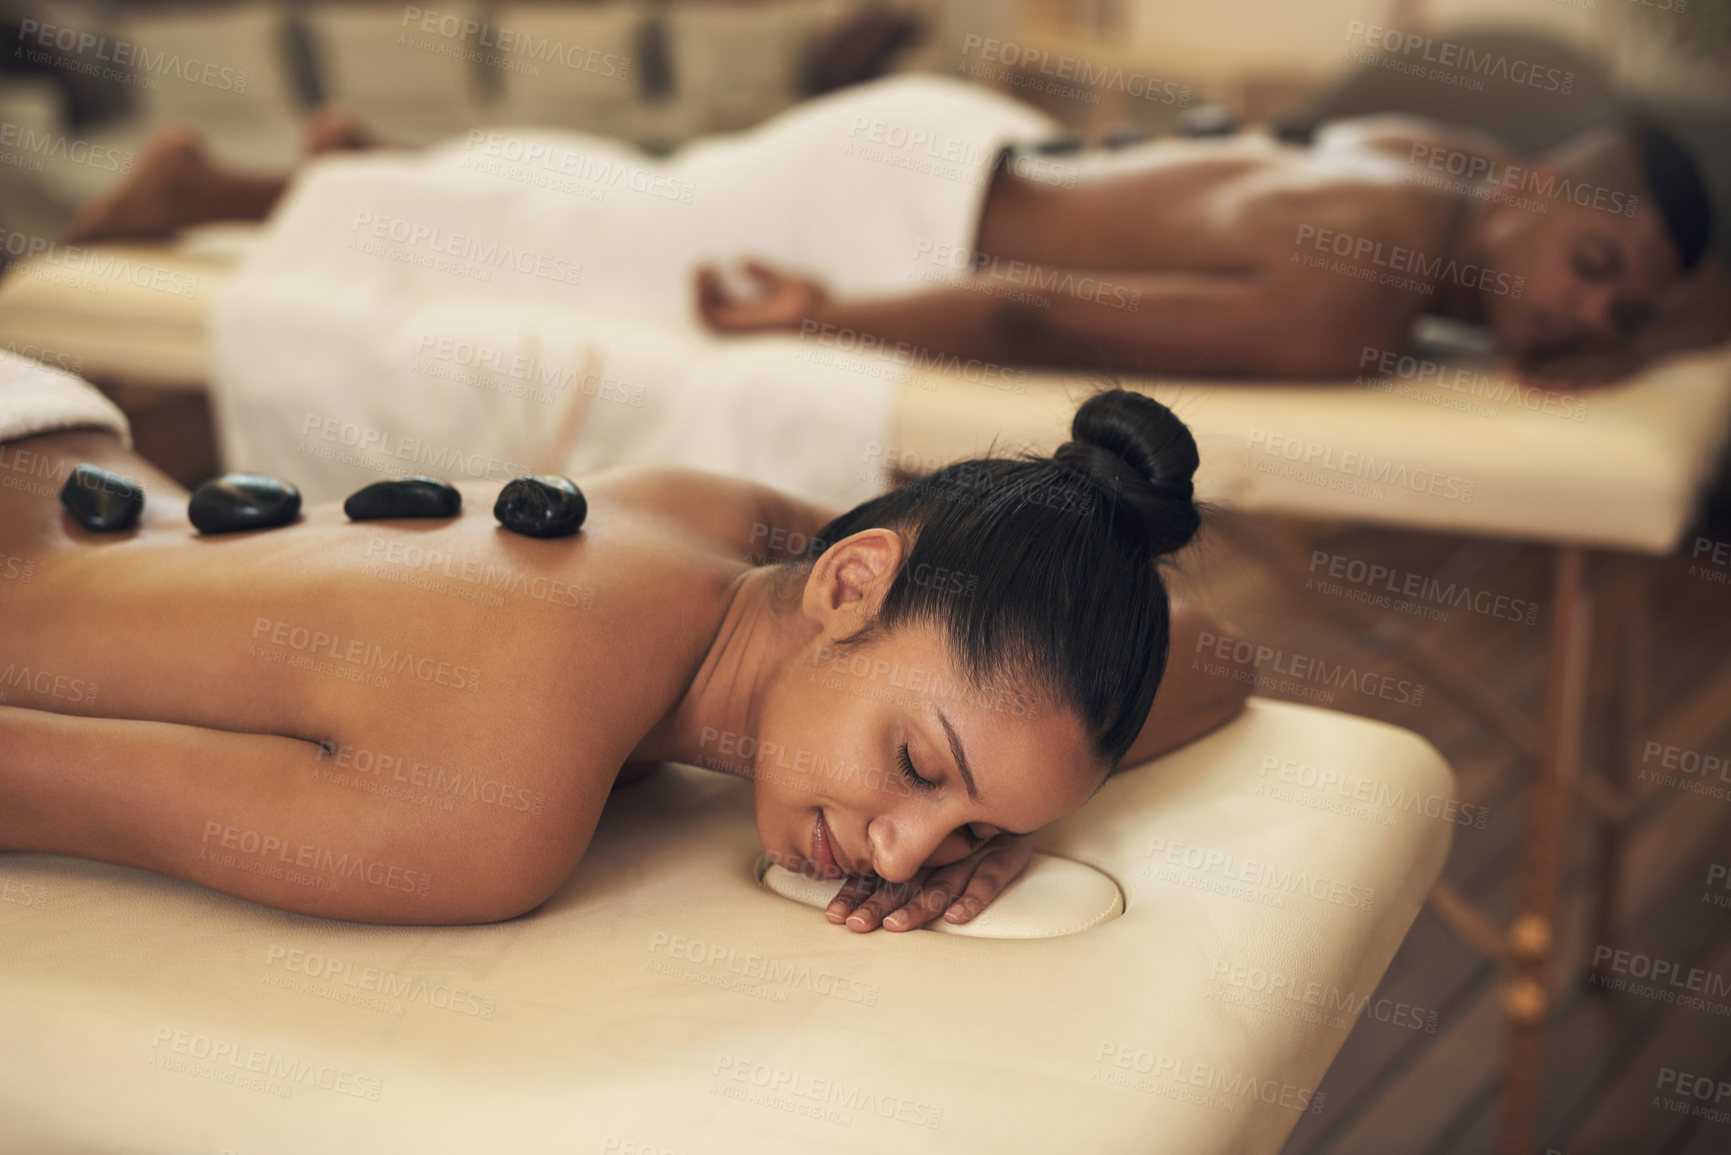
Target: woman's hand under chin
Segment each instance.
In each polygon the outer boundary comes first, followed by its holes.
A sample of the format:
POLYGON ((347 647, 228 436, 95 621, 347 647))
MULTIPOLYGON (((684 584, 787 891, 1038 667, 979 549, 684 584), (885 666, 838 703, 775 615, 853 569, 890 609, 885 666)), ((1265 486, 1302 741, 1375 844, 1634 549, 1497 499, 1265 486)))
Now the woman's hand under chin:
POLYGON ((1033 850, 1029 839, 998 834, 960 861, 934 868, 921 868, 907 883, 891 883, 872 875, 850 878, 825 910, 830 921, 863 933, 881 926, 890 931, 914 930, 941 916, 952 924, 966 923, 979 914, 1026 866, 1033 850))

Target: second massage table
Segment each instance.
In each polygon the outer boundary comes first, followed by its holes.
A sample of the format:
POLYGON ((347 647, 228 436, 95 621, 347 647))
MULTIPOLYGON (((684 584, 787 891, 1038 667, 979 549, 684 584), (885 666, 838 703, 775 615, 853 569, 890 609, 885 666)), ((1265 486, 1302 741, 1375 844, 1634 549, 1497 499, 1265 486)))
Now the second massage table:
MULTIPOLYGON (((1731 423, 1731 347, 1679 355, 1615 386, 1562 393, 1514 380, 1479 357, 1403 357, 1368 349, 1361 379, 1347 383, 1156 381, 1145 386, 1189 423, 1201 449, 1198 496, 1243 510, 1662 553, 1675 546, 1731 423)), ((1045 373, 985 375, 927 369, 797 336, 719 340, 621 318, 573 318, 589 338, 536 357, 572 370, 593 354, 601 367, 646 355, 652 367, 616 390, 620 405, 591 404, 576 456, 582 467, 652 456, 666 444, 644 429, 640 399, 672 365, 702 360, 712 377, 756 377, 817 407, 819 392, 872 393, 874 404, 840 413, 824 430, 829 472, 811 479, 792 475, 813 465, 809 454, 779 470, 774 442, 733 439, 733 454, 755 450, 755 460, 708 462, 836 504, 864 496, 896 471, 916 472, 999 445, 1051 448, 1092 379, 1045 373)), ((180 245, 66 248, 13 265, 0 279, 0 346, 105 382, 201 391, 210 387, 209 315, 214 301, 256 232, 251 225, 194 229, 180 245)), ((224 439, 244 439, 249 456, 230 467, 281 469, 315 500, 338 497, 377 475, 378 462, 337 464, 297 447, 308 415, 364 426, 375 411, 367 398, 348 398, 346 413, 296 397, 241 398, 257 430, 229 415, 224 439)), ((450 413, 417 401, 414 433, 443 427, 465 448, 503 458, 533 449, 510 425, 544 423, 554 408, 524 400, 498 421, 504 390, 452 385, 450 413)), ((747 418, 771 427, 774 436, 813 440, 817 433, 776 418, 767 388, 758 388, 747 418)), ((442 384, 423 375, 419 389, 442 384)))

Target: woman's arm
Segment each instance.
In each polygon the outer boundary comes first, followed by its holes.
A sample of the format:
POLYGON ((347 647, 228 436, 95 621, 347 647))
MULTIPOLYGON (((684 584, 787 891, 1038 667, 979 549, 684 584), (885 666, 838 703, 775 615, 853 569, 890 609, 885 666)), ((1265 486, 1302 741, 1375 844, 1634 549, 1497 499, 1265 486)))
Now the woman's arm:
MULTIPOLYGON (((585 851, 607 795, 599 789, 570 790, 576 809, 556 800, 542 818, 497 805, 450 812, 379 805, 347 784, 340 751, 378 747, 366 738, 312 740, 134 719, 78 717, 0 704, 0 848, 74 855, 166 874, 224 893, 288 911, 367 923, 437 925, 491 922, 515 916, 539 904, 561 884, 585 851)), ((496 755, 521 784, 564 782, 573 776, 570 760, 528 765, 515 753, 496 755)), ((485 770, 490 764, 453 750, 453 763, 485 770)))
POLYGON ((1123 768, 1133 767, 1177 749, 1225 724, 1240 713, 1250 692, 1251 668, 1241 663, 1210 658, 1209 667, 1227 667, 1223 672, 1207 673, 1195 659, 1204 647, 1205 635, 1224 636, 1228 632, 1206 612, 1189 603, 1173 599, 1170 642, 1166 671, 1145 725, 1120 764, 1123 768))

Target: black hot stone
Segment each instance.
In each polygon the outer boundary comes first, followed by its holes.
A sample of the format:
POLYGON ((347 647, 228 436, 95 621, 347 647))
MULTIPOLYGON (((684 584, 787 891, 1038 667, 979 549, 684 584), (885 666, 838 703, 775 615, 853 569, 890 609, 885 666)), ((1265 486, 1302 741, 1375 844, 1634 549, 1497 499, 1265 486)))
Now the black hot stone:
POLYGON ((587 516, 587 502, 579 488, 567 478, 554 475, 525 475, 512 480, 502 489, 494 507, 494 515, 504 528, 523 535, 544 538, 565 536, 578 532, 587 516))
POLYGON ((277 527, 293 521, 300 510, 301 494, 292 484, 272 477, 246 473, 230 473, 203 483, 192 494, 188 509, 189 519, 202 534, 214 534, 277 527))
POLYGON ((344 503, 344 512, 352 521, 393 518, 448 518, 457 515, 461 506, 461 495, 457 489, 440 479, 424 476, 408 476, 400 479, 376 482, 351 495, 344 503))
POLYGON ((77 521, 87 529, 96 532, 119 532, 132 528, 136 523, 144 505, 144 493, 139 485, 113 472, 88 464, 80 464, 70 474, 60 493, 61 502, 77 521))

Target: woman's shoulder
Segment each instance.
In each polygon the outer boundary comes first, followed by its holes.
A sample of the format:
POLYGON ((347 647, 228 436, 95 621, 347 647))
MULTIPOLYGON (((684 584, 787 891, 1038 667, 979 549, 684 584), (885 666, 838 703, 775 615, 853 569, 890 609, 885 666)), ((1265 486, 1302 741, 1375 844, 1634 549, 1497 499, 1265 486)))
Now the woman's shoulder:
POLYGON ((650 521, 657 522, 734 559, 759 565, 796 555, 834 514, 767 486, 744 479, 681 467, 618 466, 584 477, 579 483, 599 499, 613 501, 650 521))

